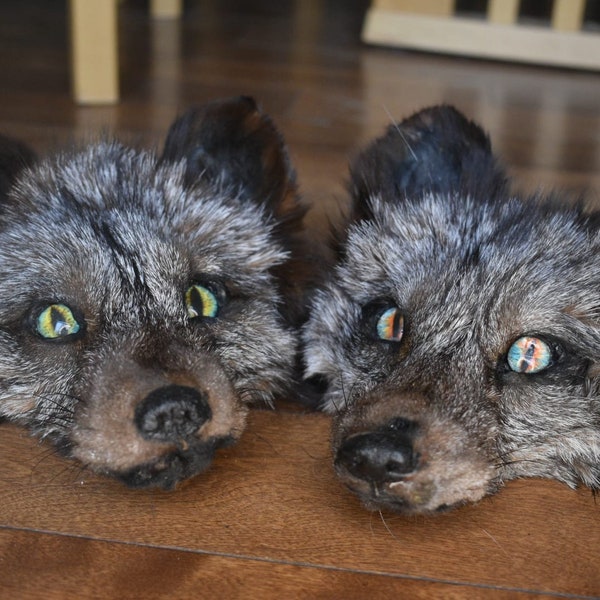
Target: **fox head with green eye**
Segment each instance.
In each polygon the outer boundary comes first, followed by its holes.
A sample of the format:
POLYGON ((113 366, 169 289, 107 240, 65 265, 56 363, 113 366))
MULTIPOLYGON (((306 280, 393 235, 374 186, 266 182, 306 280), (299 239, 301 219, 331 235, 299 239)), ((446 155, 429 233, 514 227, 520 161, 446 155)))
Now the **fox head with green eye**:
POLYGON ((248 98, 237 98, 190 110, 172 124, 161 154, 130 148, 110 140, 38 161, 21 143, 0 139, 0 416, 23 424, 93 470, 115 476, 134 486, 170 486, 208 467, 216 449, 237 440, 242 433, 249 405, 288 391, 294 377, 297 322, 302 318, 303 302, 298 277, 307 254, 303 246, 302 207, 283 140, 270 119, 248 98))
POLYGON ((307 374, 326 386, 323 407, 333 414, 333 457, 337 475, 370 508, 389 508, 408 513, 434 512, 484 497, 515 477, 553 477, 573 486, 580 483, 600 489, 600 218, 554 198, 519 198, 510 191, 506 176, 494 158, 485 132, 449 106, 428 108, 392 127, 359 156, 352 167, 350 216, 342 232, 336 231, 339 259, 326 285, 316 295, 304 333, 307 374))

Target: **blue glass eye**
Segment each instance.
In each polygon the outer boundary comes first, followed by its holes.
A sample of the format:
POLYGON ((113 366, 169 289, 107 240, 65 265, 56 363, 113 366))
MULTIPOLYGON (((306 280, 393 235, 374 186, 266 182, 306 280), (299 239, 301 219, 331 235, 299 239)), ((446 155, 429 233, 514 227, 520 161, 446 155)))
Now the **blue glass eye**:
POLYGON ((36 319, 36 330, 44 339, 54 339, 63 338, 74 335, 80 331, 80 325, 74 316, 71 310, 68 306, 61 304, 52 304, 43 310, 36 319))
POLYGON ((395 307, 392 307, 385 310, 379 317, 376 324, 377 334, 380 339, 387 341, 398 342, 402 339, 404 328, 404 319, 402 314, 399 309, 395 307))
POLYGON ((553 357, 551 348, 548 344, 539 338, 525 336, 516 340, 510 348, 508 352, 507 359, 510 369, 516 372, 530 374, 537 373, 547 368, 551 365, 553 357))
POLYGON ((185 298, 188 316, 191 319, 199 317, 206 317, 213 318, 217 315, 219 307, 218 301, 214 293, 206 287, 197 284, 189 287, 186 293, 185 298))

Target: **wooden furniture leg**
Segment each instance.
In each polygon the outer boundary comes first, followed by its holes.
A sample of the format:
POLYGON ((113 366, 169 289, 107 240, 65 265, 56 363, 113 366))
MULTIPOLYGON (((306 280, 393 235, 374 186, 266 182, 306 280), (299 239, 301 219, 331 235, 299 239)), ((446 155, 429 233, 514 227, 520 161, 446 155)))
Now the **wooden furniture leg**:
POLYGON ((119 100, 118 76, 117 17, 117 0, 70 0, 71 38, 73 92, 76 102, 83 104, 113 103, 119 100))

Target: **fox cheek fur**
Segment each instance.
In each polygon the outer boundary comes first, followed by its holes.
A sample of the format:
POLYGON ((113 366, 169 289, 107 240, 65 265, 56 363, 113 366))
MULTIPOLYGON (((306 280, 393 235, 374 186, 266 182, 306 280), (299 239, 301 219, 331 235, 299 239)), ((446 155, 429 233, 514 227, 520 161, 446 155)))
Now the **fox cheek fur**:
POLYGON ((292 382, 296 348, 295 326, 302 313, 302 291, 284 265, 300 265, 306 254, 302 249, 302 207, 297 196, 294 176, 280 133, 250 98, 213 103, 186 113, 171 126, 162 154, 133 150, 111 140, 38 162, 22 144, 4 138, 0 146, 0 416, 20 423, 90 469, 120 478, 130 485, 171 487, 208 467, 217 448, 235 442, 243 432, 248 405, 287 391, 292 382))
POLYGON ((371 509, 386 507, 407 513, 433 512, 482 498, 514 477, 551 477, 573 486, 582 483, 596 489, 600 488, 600 219, 555 198, 518 198, 510 191, 507 177, 494 158, 486 134, 451 107, 433 107, 392 127, 361 154, 351 169, 352 210, 345 229, 336 233, 339 259, 326 285, 316 294, 304 335, 307 376, 325 382, 324 409, 333 414, 333 449, 335 469, 342 481, 371 509))

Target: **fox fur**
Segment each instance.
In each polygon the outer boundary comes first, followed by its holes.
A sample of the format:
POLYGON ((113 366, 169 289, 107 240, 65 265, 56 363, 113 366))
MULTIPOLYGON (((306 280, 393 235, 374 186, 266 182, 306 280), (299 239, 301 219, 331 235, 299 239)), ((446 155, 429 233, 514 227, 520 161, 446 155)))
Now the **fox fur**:
POLYGON ((477 500, 496 491, 507 481, 519 477, 553 478, 572 486, 600 488, 600 217, 556 195, 523 197, 513 191, 506 171, 493 154, 488 137, 479 126, 448 105, 427 108, 391 127, 360 154, 351 167, 351 210, 337 237, 338 260, 326 284, 315 296, 304 332, 306 376, 324 386, 323 409, 333 415, 332 445, 335 469, 342 481, 371 509, 387 508, 406 513, 430 513, 477 500))
POLYGON ((0 417, 21 424, 94 472, 113 476, 133 486, 171 487, 208 467, 216 450, 237 440, 243 432, 249 405, 288 392, 293 382, 297 341, 296 326, 301 317, 303 291, 298 279, 304 257, 302 223, 304 211, 284 141, 270 118, 259 110, 252 98, 240 97, 189 110, 171 125, 162 152, 129 148, 113 138, 38 160, 22 143, 4 137, 0 144, 0 417))

